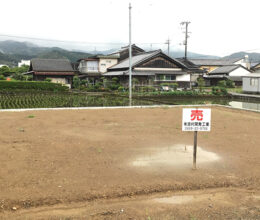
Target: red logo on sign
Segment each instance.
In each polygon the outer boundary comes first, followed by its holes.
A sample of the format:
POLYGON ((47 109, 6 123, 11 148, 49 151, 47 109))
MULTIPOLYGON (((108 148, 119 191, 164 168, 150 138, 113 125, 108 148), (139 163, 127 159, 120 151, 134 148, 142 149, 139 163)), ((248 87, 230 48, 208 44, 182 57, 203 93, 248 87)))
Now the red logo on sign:
POLYGON ((191 121, 194 121, 195 119, 199 121, 202 121, 203 119, 203 110, 191 110, 191 121))

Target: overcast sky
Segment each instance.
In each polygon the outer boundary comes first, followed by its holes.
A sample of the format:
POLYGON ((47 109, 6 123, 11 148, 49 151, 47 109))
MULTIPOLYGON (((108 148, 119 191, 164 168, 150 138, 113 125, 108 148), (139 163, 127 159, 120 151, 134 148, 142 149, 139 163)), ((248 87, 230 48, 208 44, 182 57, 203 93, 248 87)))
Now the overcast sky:
MULTIPOLYGON (((260 52, 260 31, 259 24, 260 18, 259 14, 260 0, 144 0, 0 0, 0 35, 10 35, 78 42, 80 43, 75 45, 75 50, 80 45, 100 49, 106 49, 103 43, 107 42, 112 43, 114 47, 117 47, 117 43, 128 43, 128 3, 132 2, 132 42, 138 45, 156 48, 159 47, 165 50, 166 46, 164 43, 168 37, 171 41, 171 47, 177 49, 183 48, 180 44, 184 39, 184 35, 180 25, 180 21, 191 21, 189 28, 191 32, 188 44, 188 50, 199 53, 223 56, 237 51, 260 52), (161 43, 155 44, 149 45, 152 43, 161 43)), ((55 42, 48 42, 52 47, 55 42)))

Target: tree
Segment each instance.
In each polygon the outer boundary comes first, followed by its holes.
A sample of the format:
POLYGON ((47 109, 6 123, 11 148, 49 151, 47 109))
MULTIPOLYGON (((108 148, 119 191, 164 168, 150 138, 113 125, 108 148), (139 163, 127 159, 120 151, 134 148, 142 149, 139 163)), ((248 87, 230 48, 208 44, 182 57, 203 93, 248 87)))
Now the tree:
POLYGON ((0 74, 4 75, 5 77, 10 76, 11 72, 9 67, 5 66, 1 66, 3 67, 0 67, 0 74))
POLYGON ((81 84, 80 80, 78 76, 74 76, 73 79, 73 87, 77 89, 81 88, 80 87, 80 83, 81 84))
POLYGON ((202 87, 206 86, 205 85, 205 80, 201 77, 200 76, 197 80, 198 85, 200 92, 202 91, 202 87))

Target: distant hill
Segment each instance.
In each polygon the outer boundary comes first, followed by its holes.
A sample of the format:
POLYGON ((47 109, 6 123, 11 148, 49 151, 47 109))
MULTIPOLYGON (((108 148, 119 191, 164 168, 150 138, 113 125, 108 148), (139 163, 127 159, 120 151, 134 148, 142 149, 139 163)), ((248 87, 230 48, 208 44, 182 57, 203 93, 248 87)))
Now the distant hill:
MULTIPOLYGON (((192 58, 205 59, 217 59, 221 58, 221 57, 210 55, 201 54, 192 52, 188 52, 187 55, 188 58, 192 58)), ((184 51, 172 51, 174 52, 170 52, 170 55, 175 58, 179 58, 184 57, 184 51)))
POLYGON ((0 41, 0 64, 3 64, 12 65, 16 66, 18 62, 22 59, 42 58, 57 59, 62 58, 66 58, 70 60, 72 62, 76 62, 78 59, 88 57, 92 55, 93 54, 82 52, 78 52, 65 50, 57 47, 40 47, 34 44, 28 43, 28 42, 6 41, 0 41))
MULTIPOLYGON (((188 58, 192 58, 209 59, 217 59, 222 57, 217 56, 201 54, 192 52, 188 52, 188 58)), ((175 50, 171 49, 170 52, 170 56, 174 58, 177 58, 184 57, 184 51, 180 50, 175 50)), ((101 51, 91 51, 88 53, 97 54, 110 54, 121 48, 115 48, 113 49, 101 51)), ((150 51, 150 48, 142 47, 145 51, 150 51)), ((163 51, 163 52, 167 54, 167 51, 163 51)), ((159 48, 154 48, 154 50, 158 49, 159 48)))
MULTIPOLYGON (((66 50, 58 47, 42 47, 32 43, 28 42, 21 42, 8 40, 6 41, 0 41, 0 64, 6 64, 12 66, 16 66, 18 62, 22 59, 43 58, 55 59, 62 58, 68 58, 71 62, 75 62, 79 59, 88 57, 94 54, 109 54, 119 49, 120 48, 109 49, 111 50, 85 52, 73 51, 66 50)), ((239 53, 234 53, 230 55, 222 58, 241 58, 248 54, 251 62, 260 61, 260 53, 255 53, 237 52, 239 53)), ((188 58, 213 59, 217 59, 222 57, 201 54, 190 52, 188 52, 188 58)), ((184 57, 184 51, 180 50, 174 50, 171 47, 170 56, 176 58, 180 57, 184 57)), ((143 48, 145 50, 149 52, 150 48, 143 48)))
POLYGON ((252 62, 256 62, 258 61, 259 63, 260 59, 260 53, 256 53, 240 52, 236 52, 238 53, 234 53, 228 56, 224 57, 225 58, 242 58, 246 56, 244 55, 248 55, 249 56, 249 60, 252 62))

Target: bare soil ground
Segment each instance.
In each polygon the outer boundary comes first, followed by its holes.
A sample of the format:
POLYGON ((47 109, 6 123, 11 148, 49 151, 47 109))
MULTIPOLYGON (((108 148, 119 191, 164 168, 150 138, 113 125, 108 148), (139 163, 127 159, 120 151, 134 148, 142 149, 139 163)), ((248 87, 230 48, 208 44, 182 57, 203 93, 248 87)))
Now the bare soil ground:
POLYGON ((198 142, 203 154, 203 159, 198 154, 198 170, 192 170, 192 159, 188 160, 190 155, 189 146, 193 144, 193 132, 181 132, 182 107, 170 108, 160 108, 136 109, 65 110, 53 111, 7 112, 0 112, 0 219, 186 219, 260 219, 260 114, 258 113, 216 107, 212 108, 212 131, 198 133, 198 142), (167 155, 173 155, 173 151, 178 153, 178 158, 173 156, 173 160, 181 162, 172 163, 167 155), (147 163, 135 163, 146 158, 147 163))

